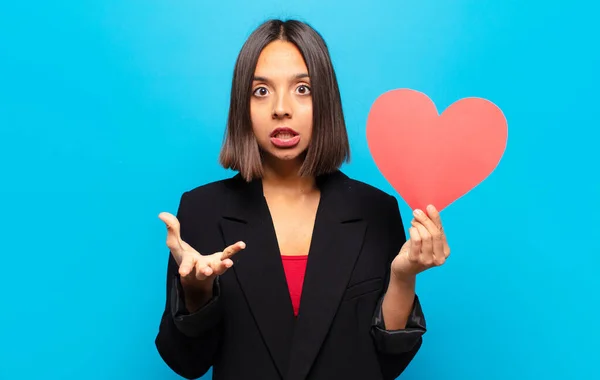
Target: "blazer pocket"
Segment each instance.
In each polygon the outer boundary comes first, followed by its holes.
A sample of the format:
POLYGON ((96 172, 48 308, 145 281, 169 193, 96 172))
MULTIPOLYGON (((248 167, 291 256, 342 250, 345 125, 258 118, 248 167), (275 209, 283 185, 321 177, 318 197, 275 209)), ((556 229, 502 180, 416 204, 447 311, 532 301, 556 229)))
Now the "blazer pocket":
POLYGON ((343 300, 350 300, 372 292, 379 291, 383 290, 383 280, 380 278, 373 278, 366 280, 362 281, 347 288, 344 295, 343 300))

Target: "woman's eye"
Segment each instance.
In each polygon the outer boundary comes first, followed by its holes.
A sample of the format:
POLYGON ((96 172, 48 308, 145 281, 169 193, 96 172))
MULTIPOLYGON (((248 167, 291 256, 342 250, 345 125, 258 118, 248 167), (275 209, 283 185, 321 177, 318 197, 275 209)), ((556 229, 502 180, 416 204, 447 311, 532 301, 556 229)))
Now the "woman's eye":
POLYGON ((266 96, 268 94, 268 90, 264 87, 259 87, 254 90, 254 95, 257 96, 266 96))
POLYGON ((305 95, 310 93, 310 87, 309 87, 306 85, 300 85, 297 90, 301 95, 305 95))

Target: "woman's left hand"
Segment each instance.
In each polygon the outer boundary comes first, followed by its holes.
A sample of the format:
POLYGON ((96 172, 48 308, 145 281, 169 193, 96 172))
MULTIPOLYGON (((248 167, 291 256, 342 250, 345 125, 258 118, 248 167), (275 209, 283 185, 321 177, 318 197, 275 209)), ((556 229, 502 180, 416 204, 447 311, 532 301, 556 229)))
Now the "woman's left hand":
POLYGON ((394 278, 402 280, 413 280, 417 274, 430 268, 443 265, 450 254, 450 249, 445 236, 439 213, 434 206, 429 205, 426 213, 421 210, 416 210, 413 212, 414 218, 411 223, 409 230, 410 237, 402 247, 399 253, 392 262, 391 271, 394 278))

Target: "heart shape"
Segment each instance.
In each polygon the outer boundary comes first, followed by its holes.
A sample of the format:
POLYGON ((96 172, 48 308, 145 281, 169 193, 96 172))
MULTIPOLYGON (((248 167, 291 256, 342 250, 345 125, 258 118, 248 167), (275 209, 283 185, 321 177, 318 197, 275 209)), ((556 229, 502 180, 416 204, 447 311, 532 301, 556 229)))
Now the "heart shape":
POLYGON ((488 177, 497 166, 506 148, 508 133, 507 122, 501 110, 488 100, 474 97, 462 99, 454 103, 439 116, 435 105, 429 97, 421 92, 409 89, 396 89, 382 94, 373 104, 368 116, 366 131, 369 149, 376 164, 382 174, 410 207, 424 210, 428 204, 432 204, 440 211, 470 191, 488 177))

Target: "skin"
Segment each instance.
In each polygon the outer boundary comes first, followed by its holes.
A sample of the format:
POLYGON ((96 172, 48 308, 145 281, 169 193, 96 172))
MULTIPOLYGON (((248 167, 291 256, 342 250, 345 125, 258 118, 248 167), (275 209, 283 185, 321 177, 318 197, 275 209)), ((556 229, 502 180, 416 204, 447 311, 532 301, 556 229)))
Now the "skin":
MULTIPOLYGON (((308 70, 300 52, 293 44, 282 41, 275 41, 265 47, 258 59, 252 90, 250 113, 254 134, 264 155, 264 175, 262 179, 264 192, 274 224, 281 255, 308 255, 320 194, 314 178, 297 176, 312 135, 312 103, 308 70), (276 127, 290 127, 300 134, 300 141, 297 146, 290 148, 280 148, 271 143, 270 134, 276 127)), ((409 231, 410 236, 392 263, 390 281, 382 307, 387 329, 392 330, 404 328, 413 305, 416 275, 430 268, 442 265, 449 256, 450 251, 438 211, 430 205, 425 211, 415 210, 409 231)), ((239 242, 213 254, 200 254, 181 239, 179 223, 174 215, 162 212, 159 217, 167 225, 167 244, 178 264, 188 310, 192 312, 200 308, 210 297, 214 278, 229 269, 233 264, 230 258, 245 248, 244 242, 239 242)))

